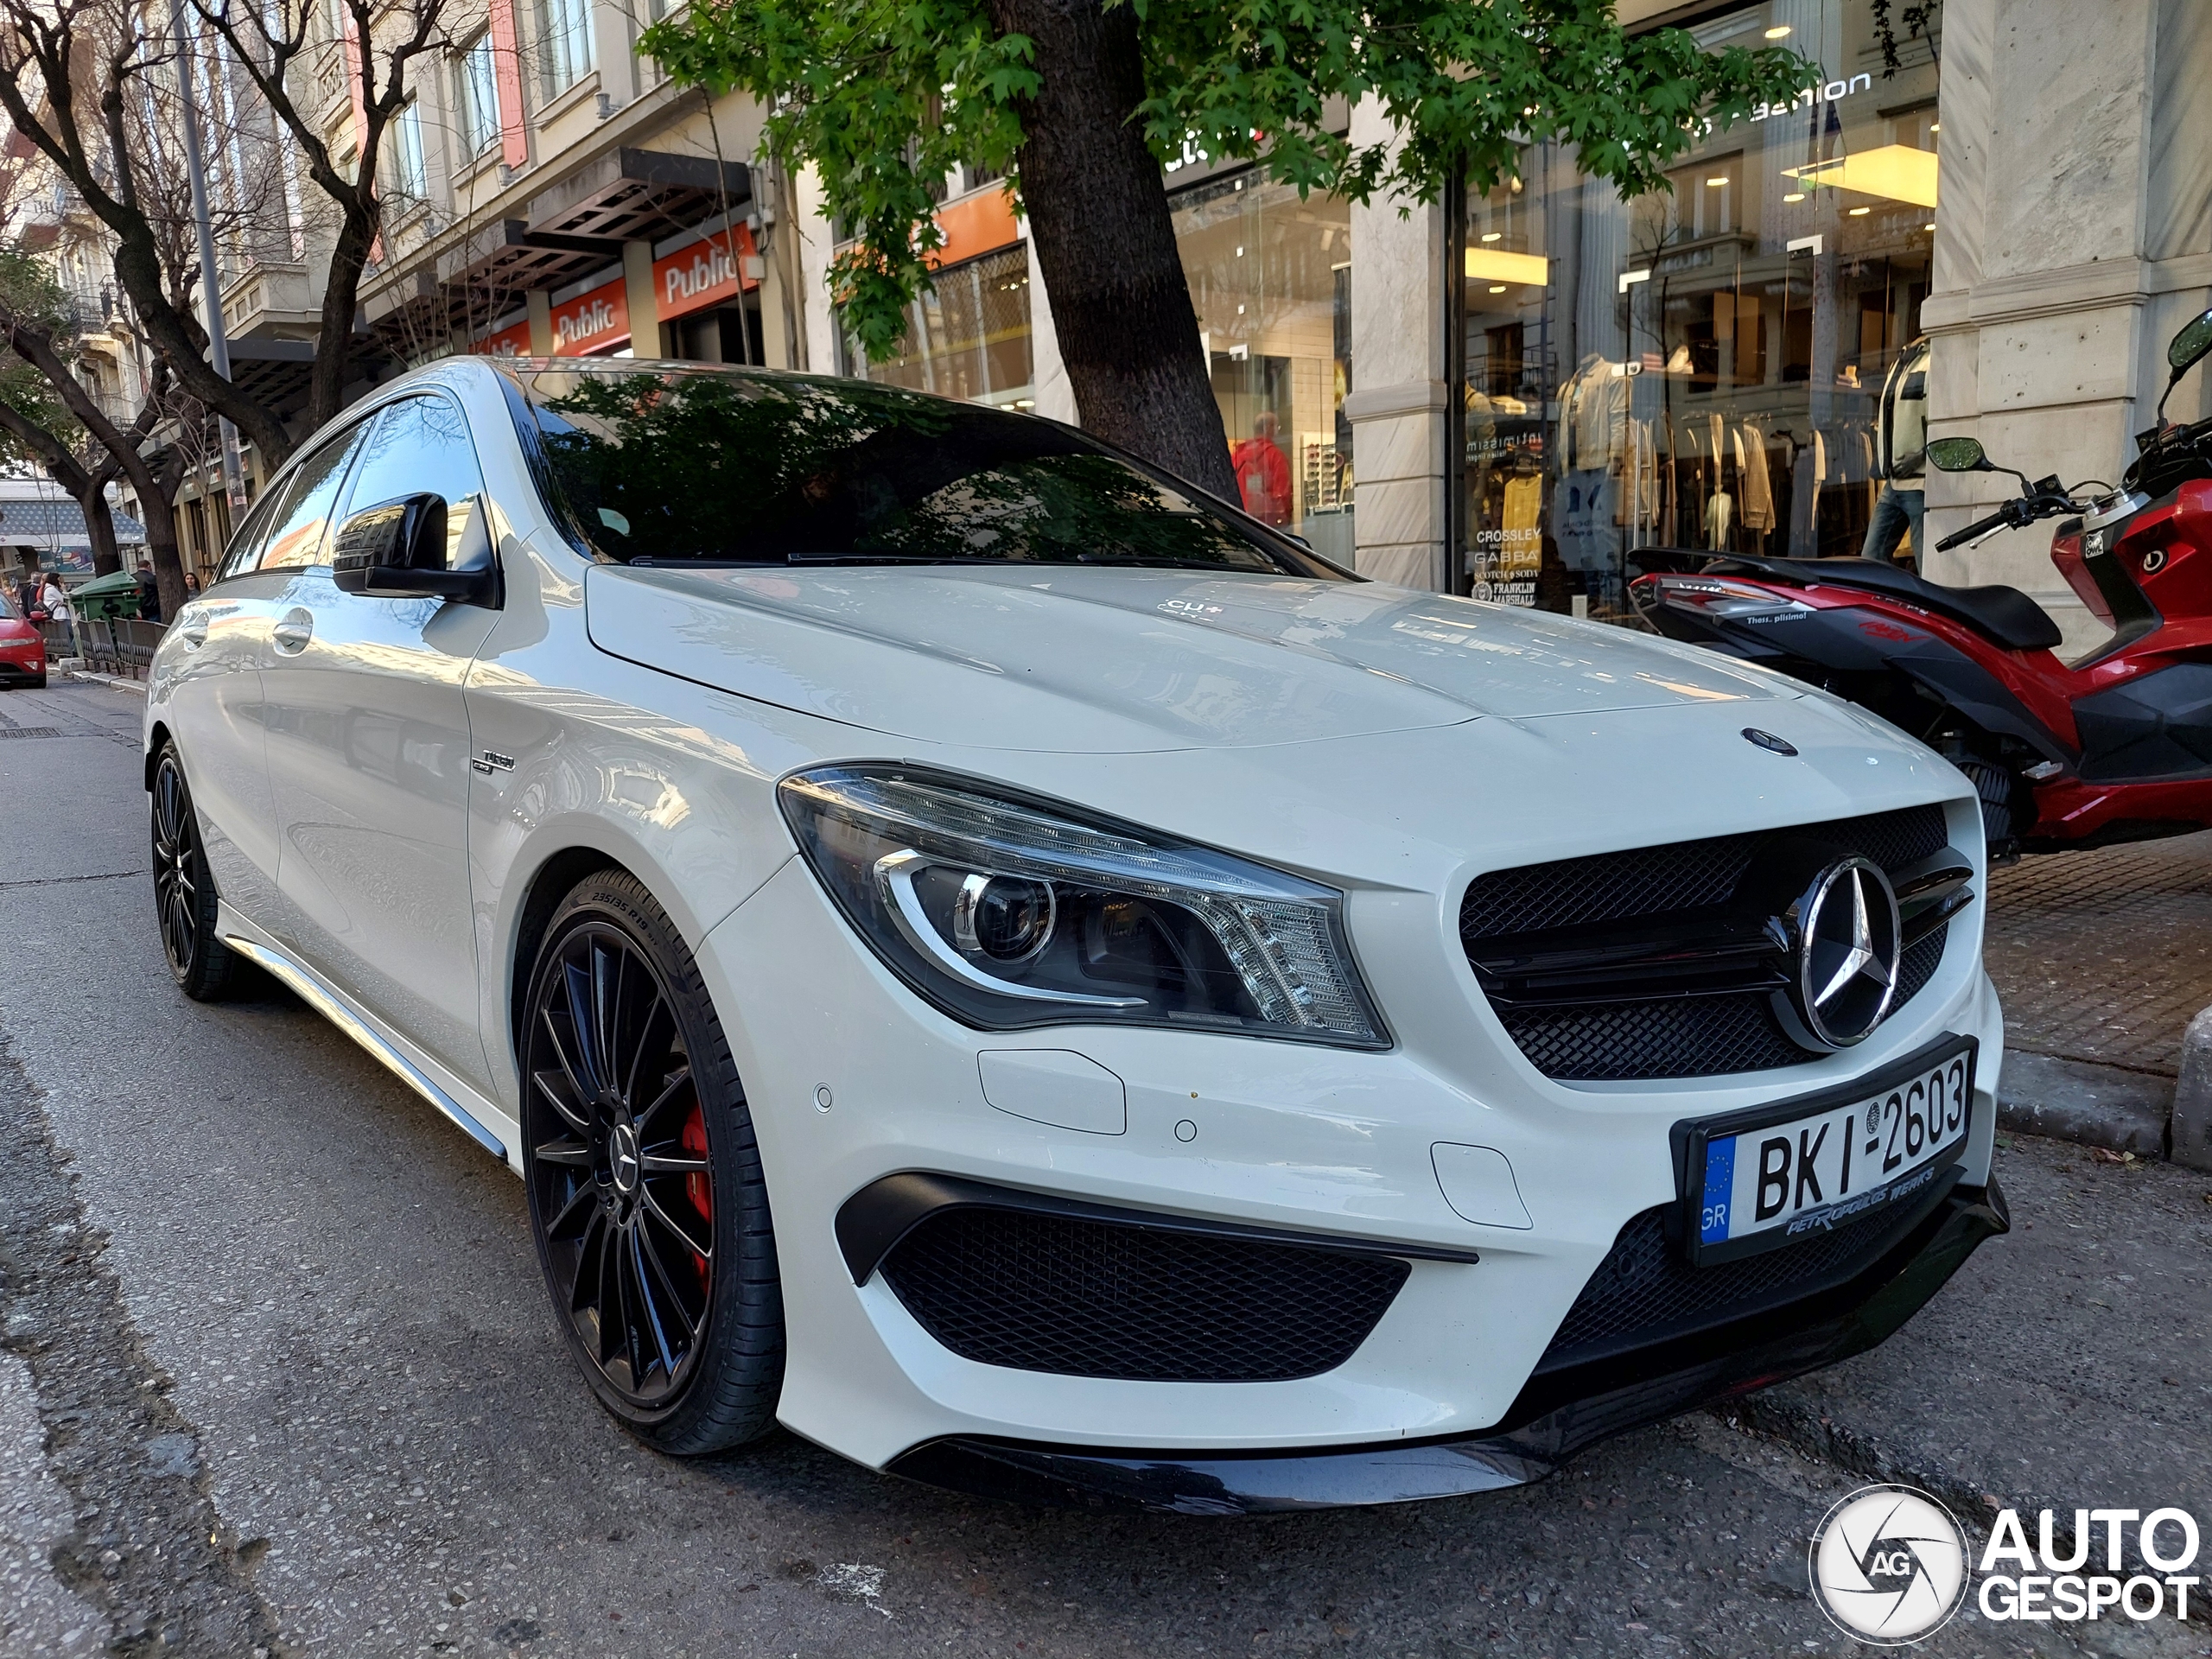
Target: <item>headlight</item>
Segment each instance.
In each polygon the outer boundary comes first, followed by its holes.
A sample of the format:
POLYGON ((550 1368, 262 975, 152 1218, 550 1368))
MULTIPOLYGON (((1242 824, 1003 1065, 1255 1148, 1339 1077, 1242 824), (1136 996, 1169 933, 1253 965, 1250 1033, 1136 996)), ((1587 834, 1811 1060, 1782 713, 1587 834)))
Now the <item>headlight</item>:
POLYGON ((848 918, 895 972, 925 997, 973 1027, 1010 1028, 1081 1020, 1213 1029, 1374 1048, 1389 1041, 1349 955, 1337 891, 1240 858, 1050 804, 997 794, 970 780, 888 766, 836 767, 791 776, 779 789, 784 810, 807 861, 848 918))

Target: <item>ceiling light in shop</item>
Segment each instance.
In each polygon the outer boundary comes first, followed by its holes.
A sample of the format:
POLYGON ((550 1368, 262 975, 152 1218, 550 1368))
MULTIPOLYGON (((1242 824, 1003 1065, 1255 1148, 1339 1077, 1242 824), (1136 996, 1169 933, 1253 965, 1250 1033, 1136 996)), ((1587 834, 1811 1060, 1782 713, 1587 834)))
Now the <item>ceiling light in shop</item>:
POLYGON ((1495 243, 1502 239, 1502 232, 1492 232, 1483 234, 1479 238, 1482 243, 1486 244, 1495 243))
POLYGON ((1940 122, 1931 122, 1929 128, 1931 133, 1941 132, 1940 122))
POLYGON ((1491 294, 1501 294, 1507 291, 1507 284, 1491 284, 1488 290, 1491 294))
POLYGON ((1721 188, 1728 184, 1730 181, 1726 175, 1707 177, 1705 181, 1707 188, 1721 188))
POLYGON ((1783 170, 1785 176, 1827 188, 1837 188, 1931 208, 1937 205, 1937 158, 1935 153, 1901 144, 1891 144, 1834 160, 1783 170))
POLYGON ((1862 206, 1849 209, 1849 216, 1857 217, 1866 216, 1871 213, 1872 209, 1868 207, 1862 206))
POLYGON ((1512 283, 1546 284, 1548 281, 1548 261, 1543 257, 1484 247, 1465 250, 1465 273, 1468 279, 1512 283))
POLYGON ((1790 25, 1778 25, 1767 29, 1764 32, 1764 38, 1770 40, 1779 40, 1786 37, 1793 32, 1790 25))
POLYGON ((1783 194, 1782 199, 1784 203, 1795 203, 1806 200, 1804 192, 1795 192, 1783 194))
POLYGON ((1243 246, 1238 245, 1236 249, 1236 257, 1244 257, 1245 250, 1243 246))
POLYGON ((1931 221, 1923 226, 1923 230, 1928 232, 1932 233, 1936 231, 1936 226, 1935 222, 1931 221))

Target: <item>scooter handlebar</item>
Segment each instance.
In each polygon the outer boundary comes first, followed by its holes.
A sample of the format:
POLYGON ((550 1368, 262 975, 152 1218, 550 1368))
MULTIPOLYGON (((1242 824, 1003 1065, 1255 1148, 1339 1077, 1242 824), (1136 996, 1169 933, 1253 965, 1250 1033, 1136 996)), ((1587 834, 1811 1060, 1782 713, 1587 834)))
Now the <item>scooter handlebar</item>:
POLYGON ((2015 521, 2012 506, 2008 505, 1935 543, 1936 550, 1946 550, 1976 539, 2015 521))

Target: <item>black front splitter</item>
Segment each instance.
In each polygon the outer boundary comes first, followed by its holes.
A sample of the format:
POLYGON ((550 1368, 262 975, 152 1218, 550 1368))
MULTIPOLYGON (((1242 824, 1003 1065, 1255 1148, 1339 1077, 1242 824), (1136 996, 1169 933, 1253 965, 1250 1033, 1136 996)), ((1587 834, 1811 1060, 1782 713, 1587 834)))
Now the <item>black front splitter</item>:
POLYGON ((1122 1452, 964 1436, 925 1442, 891 1461, 887 1471, 944 1488, 992 1498, 1051 1507, 1205 1515, 1251 1514, 1383 1503, 1495 1491, 1544 1478, 1584 1447, 1622 1433, 1827 1366, 1878 1344, 1925 1304, 1985 1239, 2009 1230, 2007 1206, 1993 1178, 1986 1188, 1955 1188, 1928 1219, 1837 1294, 1761 1316, 1758 1339, 1704 1344, 1702 1355, 1678 1342, 1619 1356, 1585 1393, 1560 1401, 1556 1379, 1533 1377, 1500 1427, 1474 1436, 1281 1452, 1122 1452))

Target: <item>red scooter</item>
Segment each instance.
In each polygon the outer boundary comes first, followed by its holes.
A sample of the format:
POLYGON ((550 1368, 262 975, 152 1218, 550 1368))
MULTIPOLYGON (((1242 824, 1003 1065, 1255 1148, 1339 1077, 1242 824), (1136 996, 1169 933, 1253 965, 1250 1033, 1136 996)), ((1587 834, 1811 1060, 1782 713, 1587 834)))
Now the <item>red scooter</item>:
MULTIPOLYGON (((2009 587, 1945 588, 1883 561, 1854 558, 1796 560, 1710 555, 1700 569, 1645 573, 1630 585, 1638 611, 1657 632, 1782 671, 1871 709, 1944 754, 1976 784, 1993 856, 2078 849, 2189 832, 2212 825, 2212 421, 2169 426, 2161 397, 2157 426, 2142 435, 2119 489, 2088 497, 2051 476, 2031 483, 1997 512, 1936 544, 1944 550, 2010 528, 2058 517, 2050 556, 2069 585, 2111 635, 2082 657, 2062 660, 2058 625, 2025 594, 2009 587)), ((2171 344, 2168 392, 2212 347, 2212 310, 2185 326, 2171 344)), ((1996 471, 1974 438, 1948 438, 1927 444, 1928 463, 1942 471, 1996 471)))

